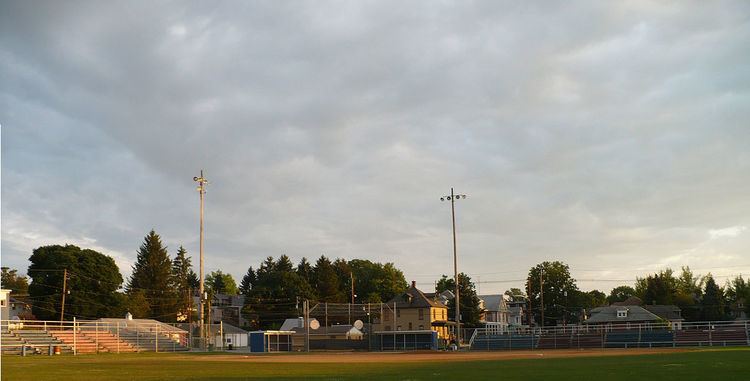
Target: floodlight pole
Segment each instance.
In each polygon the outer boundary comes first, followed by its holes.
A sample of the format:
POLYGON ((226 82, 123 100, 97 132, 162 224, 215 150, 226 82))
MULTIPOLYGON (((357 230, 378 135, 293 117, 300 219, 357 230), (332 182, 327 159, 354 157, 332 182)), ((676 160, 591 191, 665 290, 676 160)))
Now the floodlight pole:
POLYGON ((459 279, 457 269, 457 253, 456 234, 455 211, 455 198, 466 198, 466 195, 455 195, 452 187, 450 196, 441 197, 441 201, 449 200, 451 204, 452 227, 453 243, 454 271, 455 295, 455 304, 456 308, 455 312, 456 328, 456 343, 460 348, 461 342, 461 324, 459 287, 459 279))
POLYGON ((203 254, 204 244, 204 202, 205 186, 209 183, 203 176, 203 170, 200 171, 200 177, 195 177, 192 179, 200 184, 197 189, 200 196, 200 244, 199 254, 200 258, 199 273, 199 284, 200 306, 200 311, 199 315, 200 319, 200 333, 203 349, 206 350, 206 338, 204 332, 204 258, 203 254))

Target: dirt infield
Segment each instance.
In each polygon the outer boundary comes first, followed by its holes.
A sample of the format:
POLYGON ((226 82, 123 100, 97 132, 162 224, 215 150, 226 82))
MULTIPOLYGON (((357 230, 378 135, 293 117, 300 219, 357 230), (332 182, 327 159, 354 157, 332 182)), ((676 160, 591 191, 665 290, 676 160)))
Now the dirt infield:
POLYGON ((600 349, 566 350, 514 351, 480 352, 395 352, 336 352, 301 354, 282 353, 257 355, 250 354, 246 355, 239 354, 225 355, 189 356, 191 360, 214 362, 232 361, 274 363, 368 363, 443 361, 470 361, 493 360, 531 359, 554 358, 620 356, 684 352, 691 350, 689 349, 656 348, 654 349, 600 349))

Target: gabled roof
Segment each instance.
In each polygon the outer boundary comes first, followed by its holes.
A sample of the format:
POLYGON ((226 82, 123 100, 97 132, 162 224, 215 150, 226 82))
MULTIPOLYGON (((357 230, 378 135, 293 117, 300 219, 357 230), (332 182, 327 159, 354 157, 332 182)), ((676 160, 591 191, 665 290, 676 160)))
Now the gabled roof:
POLYGON ((639 298, 635 296, 630 296, 625 300, 620 302, 616 302, 611 305, 618 306, 639 306, 643 304, 642 300, 639 298))
POLYGON ((674 305, 644 305, 643 308, 665 320, 672 321, 680 321, 684 320, 681 316, 681 309, 674 305))
POLYGON ((656 322, 661 320, 660 317, 639 306, 607 306, 594 308, 590 311, 591 315, 584 323, 589 324, 628 322, 656 322), (617 317, 617 311, 627 310, 627 314, 626 317, 617 317))
POLYGON ((494 294, 492 295, 480 295, 477 297, 484 302, 484 309, 487 311, 507 311, 508 307, 504 300, 503 295, 499 294, 494 294))
POLYGON ((211 332, 218 335, 223 329, 223 334, 247 334, 248 332, 238 327, 225 323, 221 324, 205 324, 210 327, 211 332))
POLYGON ((411 287, 401 294, 397 295, 386 303, 391 306, 393 306, 395 302, 397 309, 406 308, 426 308, 431 307, 442 308, 446 308, 445 305, 431 298, 429 298, 422 292, 416 288, 416 283, 413 281, 411 287))

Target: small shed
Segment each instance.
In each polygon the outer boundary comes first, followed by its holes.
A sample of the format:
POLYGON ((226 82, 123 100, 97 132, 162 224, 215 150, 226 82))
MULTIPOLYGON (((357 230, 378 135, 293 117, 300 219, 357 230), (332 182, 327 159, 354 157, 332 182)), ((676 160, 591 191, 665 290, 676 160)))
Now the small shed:
POLYGON ((292 350, 292 337, 293 331, 253 331, 248 333, 250 348, 250 352, 287 352, 292 350))
POLYGON ((225 348, 231 346, 233 348, 244 347, 248 347, 248 332, 242 329, 223 322, 222 324, 210 324, 210 332, 214 338, 211 343, 218 348, 225 348))

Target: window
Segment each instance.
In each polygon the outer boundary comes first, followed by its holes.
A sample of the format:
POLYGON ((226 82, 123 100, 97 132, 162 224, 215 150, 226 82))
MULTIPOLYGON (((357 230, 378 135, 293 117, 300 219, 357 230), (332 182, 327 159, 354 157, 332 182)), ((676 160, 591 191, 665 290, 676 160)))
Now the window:
POLYGON ((401 331, 401 326, 400 325, 396 327, 398 328, 395 330, 400 331, 401 331))
POLYGON ((627 317, 627 310, 618 310, 617 313, 617 317, 619 318, 623 318, 627 317))
POLYGON ((412 328, 412 323, 410 322, 409 321, 408 326, 410 328, 408 328, 411 332, 412 328))
POLYGON ((6 300, 2 299, 4 300, 0 300, 0 306, 4 307, 5 305, 6 307, 6 300))
POLYGON ((420 320, 424 320, 424 309, 419 309, 418 312, 418 319, 420 320))

